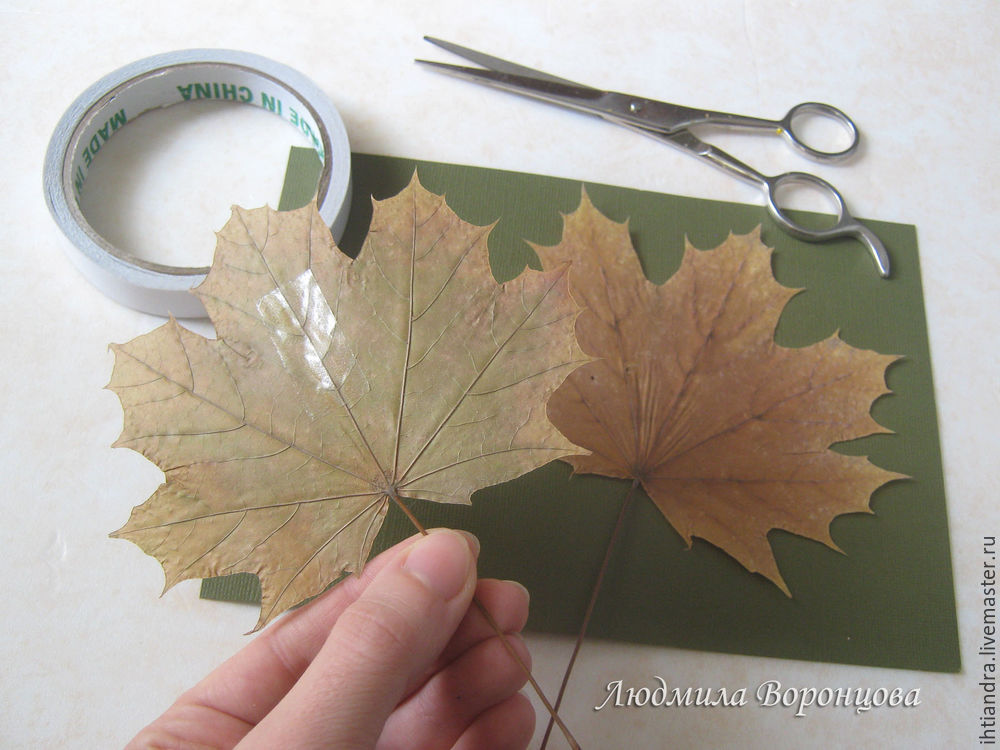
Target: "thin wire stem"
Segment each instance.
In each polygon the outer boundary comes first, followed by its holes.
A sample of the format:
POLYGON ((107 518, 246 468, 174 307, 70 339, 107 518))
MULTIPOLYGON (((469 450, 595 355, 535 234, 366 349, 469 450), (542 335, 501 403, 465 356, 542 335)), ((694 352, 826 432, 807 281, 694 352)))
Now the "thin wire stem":
POLYGON ((502 632, 495 620, 486 608, 478 599, 474 598, 473 602, 477 608, 500 638, 501 641, 508 652, 521 668, 533 688, 550 715, 549 726, 553 723, 557 724, 574 750, 580 750, 580 747, 568 728, 559 716, 556 708, 552 706, 532 674, 530 669, 513 647, 510 642, 502 632))
MULTIPOLYGON (((558 725, 564 736, 574 750, 580 750, 580 746, 545 695, 541 687, 537 682, 528 666, 517 652, 492 615, 477 598, 473 596, 473 603, 500 640, 507 651, 523 671, 536 694, 550 715, 547 736, 554 724, 558 725)), ((411 521, 420 534, 427 535, 428 531, 407 506, 403 499, 397 493, 393 492, 388 495, 411 521)))
POLYGON ((545 750, 550 735, 553 727, 553 718, 558 718, 558 711, 561 705, 576 659, 584 641, 591 617, 595 607, 612 555, 622 531, 627 512, 639 483, 639 479, 634 479, 624 497, 614 529, 611 536, 588 603, 574 647, 563 676, 554 707, 539 750, 545 750))

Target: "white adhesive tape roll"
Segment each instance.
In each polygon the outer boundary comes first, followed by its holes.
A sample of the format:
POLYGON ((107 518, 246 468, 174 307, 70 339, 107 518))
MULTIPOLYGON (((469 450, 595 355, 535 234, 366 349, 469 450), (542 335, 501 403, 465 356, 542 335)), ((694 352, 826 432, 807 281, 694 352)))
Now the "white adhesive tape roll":
POLYGON ((163 54, 140 60, 113 72, 93 84, 77 98, 62 117, 50 141, 44 165, 44 188, 48 206, 57 223, 72 242, 71 259, 83 274, 106 295, 127 306, 144 312, 179 317, 205 317, 204 307, 190 289, 202 281, 208 269, 162 265, 138 258, 112 245, 90 227, 78 204, 93 159, 112 135, 146 111, 187 101, 207 99, 243 103, 271 111, 302 131, 323 162, 317 195, 320 214, 338 242, 347 222, 350 205, 350 150, 345 127, 335 107, 315 84, 291 68, 250 53, 229 50, 195 49, 163 54))

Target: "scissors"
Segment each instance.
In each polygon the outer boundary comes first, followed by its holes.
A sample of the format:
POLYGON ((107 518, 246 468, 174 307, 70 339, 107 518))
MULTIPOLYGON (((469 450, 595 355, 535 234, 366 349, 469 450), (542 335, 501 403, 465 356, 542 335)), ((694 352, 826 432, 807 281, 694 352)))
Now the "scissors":
POLYGON ((806 241, 819 242, 842 237, 855 237, 867 247, 882 278, 889 278, 890 262, 886 249, 875 233, 855 219, 848 211, 844 199, 835 187, 820 177, 805 172, 791 172, 767 176, 694 135, 689 128, 701 125, 762 129, 781 134, 794 147, 816 161, 832 161, 845 158, 857 151, 859 132, 853 121, 843 112, 828 104, 809 102, 796 105, 780 121, 692 108, 623 93, 596 89, 432 37, 423 37, 427 41, 483 67, 476 68, 423 60, 415 61, 439 71, 479 83, 597 116, 688 151, 733 174, 756 184, 763 190, 769 215, 788 233, 806 241), (806 228, 788 215, 777 202, 778 190, 792 184, 808 184, 826 193, 837 208, 837 218, 832 226, 821 229, 806 228), (850 145, 839 151, 824 151, 809 145, 796 131, 795 122, 804 115, 820 117, 835 121, 849 135, 850 145))

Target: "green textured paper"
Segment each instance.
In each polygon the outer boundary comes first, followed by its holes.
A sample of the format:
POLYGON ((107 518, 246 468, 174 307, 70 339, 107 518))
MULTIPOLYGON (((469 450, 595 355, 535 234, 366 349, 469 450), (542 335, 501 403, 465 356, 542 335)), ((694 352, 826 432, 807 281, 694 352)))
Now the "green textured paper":
MULTIPOLYGON (((585 188, 598 209, 616 221, 626 220, 648 278, 661 284, 678 268, 686 236, 699 249, 715 248, 731 232, 744 233, 761 224, 763 241, 774 248, 773 269, 780 283, 805 290, 790 301, 780 322, 776 340, 784 346, 802 346, 835 333, 856 347, 904 356, 887 372, 892 394, 875 402, 874 417, 895 432, 836 446, 845 453, 868 455, 876 465, 911 476, 878 489, 870 502, 874 513, 841 516, 832 523, 832 536, 844 555, 792 534, 773 531, 770 538, 792 598, 698 538, 689 550, 647 498, 634 502, 592 620, 589 637, 713 651, 937 671, 959 671, 960 661, 942 471, 915 231, 913 226, 873 221, 866 222, 883 239, 893 259, 892 280, 880 280, 866 251, 853 240, 810 245, 787 236, 770 221, 763 207, 687 198, 588 183, 585 188)), ((425 525, 461 527, 475 532, 482 540, 481 575, 520 580, 532 593, 530 629, 575 635, 628 483, 594 476, 571 476, 567 465, 555 462, 517 480, 475 493, 472 507, 413 502, 412 508, 425 525)), ((498 222, 489 239, 494 274, 503 281, 537 260, 524 239, 549 245, 560 241, 563 214, 578 206, 582 183, 549 177, 359 154, 354 156, 352 213, 342 245, 351 255, 359 250, 371 217, 370 195, 382 199, 400 192, 416 169, 425 188, 446 195, 449 205, 465 220, 480 225, 498 222)), ((248 601, 260 595, 254 577, 245 574, 203 582, 204 597, 248 601)), ((393 508, 377 540, 376 552, 413 533, 408 521, 393 508)), ((315 185, 316 164, 307 155, 287 179, 315 185)))

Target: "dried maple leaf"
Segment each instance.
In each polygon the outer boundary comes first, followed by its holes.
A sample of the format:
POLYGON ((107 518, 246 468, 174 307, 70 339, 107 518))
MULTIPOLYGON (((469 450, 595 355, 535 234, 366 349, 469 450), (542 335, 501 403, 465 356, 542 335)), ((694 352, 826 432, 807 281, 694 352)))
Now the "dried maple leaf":
POLYGON ((870 415, 871 403, 885 392, 885 368, 897 358, 854 348, 835 336, 804 348, 785 348, 774 343, 774 332, 785 303, 798 292, 776 283, 769 268, 771 251, 760 242, 758 232, 729 238, 715 250, 699 251, 688 245, 678 272, 660 287, 646 280, 631 244, 626 225, 614 223, 599 213, 584 195, 579 209, 566 217, 560 245, 535 248, 547 268, 571 259, 570 290, 584 310, 577 321, 577 335, 585 352, 598 359, 573 372, 549 400, 548 416, 566 436, 593 454, 568 458, 576 472, 635 479, 689 546, 695 535, 723 549, 749 570, 763 574, 788 594, 767 538, 768 531, 780 528, 836 548, 828 529, 835 515, 868 511, 871 492, 899 475, 872 465, 867 459, 829 451, 830 444, 885 431, 870 415))
POLYGON ((415 179, 400 195, 376 204, 369 234, 356 261, 339 252, 314 206, 290 212, 236 209, 220 234, 211 273, 196 290, 215 326, 218 339, 206 339, 171 322, 124 345, 114 346, 115 366, 109 386, 121 399, 126 423, 117 445, 136 449, 165 471, 165 481, 114 536, 129 539, 162 562, 168 588, 179 580, 247 571, 261 578, 262 605, 258 628, 288 608, 317 594, 345 572, 362 568, 391 501, 412 498, 466 504, 476 489, 512 478, 577 449, 553 428, 545 415, 545 399, 584 357, 572 330, 578 309, 568 293, 565 267, 545 273, 530 271, 500 286, 491 275, 486 244, 489 229, 465 223, 415 179))

